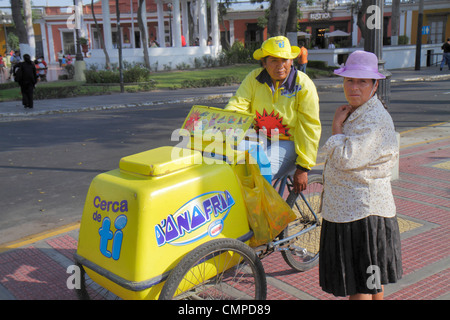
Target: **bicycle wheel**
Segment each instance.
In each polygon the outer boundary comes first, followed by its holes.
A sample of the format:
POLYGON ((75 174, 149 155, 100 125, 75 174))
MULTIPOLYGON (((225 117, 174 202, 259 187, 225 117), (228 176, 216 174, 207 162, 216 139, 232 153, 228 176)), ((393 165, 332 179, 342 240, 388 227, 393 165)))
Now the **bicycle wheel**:
POLYGON ((286 250, 281 252, 284 259, 289 266, 295 270, 300 271, 306 271, 312 268, 318 264, 319 258, 320 235, 321 229, 321 218, 318 214, 321 204, 321 195, 323 188, 322 176, 318 175, 313 175, 308 178, 308 184, 307 189, 302 192, 305 200, 298 194, 291 192, 286 200, 288 204, 299 218, 289 224, 287 228, 281 233, 280 238, 284 239, 303 230, 303 233, 291 240, 291 250, 286 250))
POLYGON ((267 290, 266 277, 262 263, 253 250, 243 242, 233 239, 216 239, 203 244, 187 254, 171 272, 160 294, 159 300, 185 299, 200 300, 231 300, 248 299, 262 300, 266 298, 267 290))

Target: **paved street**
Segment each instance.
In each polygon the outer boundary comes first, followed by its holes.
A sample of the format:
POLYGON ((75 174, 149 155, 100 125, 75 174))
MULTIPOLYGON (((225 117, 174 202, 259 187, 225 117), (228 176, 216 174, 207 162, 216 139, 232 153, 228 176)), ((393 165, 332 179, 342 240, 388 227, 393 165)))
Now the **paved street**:
MULTIPOLYGON (((236 88, 215 88, 212 96, 211 89, 183 90, 132 95, 128 94, 89 98, 37 101, 33 112, 25 111, 16 102, 0 103, 0 133, 5 139, 0 140, 0 177, 2 185, 2 218, 0 246, 0 299, 75 299, 74 292, 66 287, 67 267, 73 264, 73 254, 76 250, 80 217, 86 192, 92 177, 99 173, 116 167, 119 157, 169 143, 168 134, 182 122, 191 105, 206 99, 219 106, 236 88), (93 160, 93 154, 101 155, 93 160)), ((449 225, 447 219, 450 208, 449 192, 450 186, 450 124, 448 95, 450 91, 448 75, 435 70, 423 70, 423 74, 409 69, 393 73, 393 92, 391 113, 401 136, 400 178, 392 183, 402 235, 402 252, 404 263, 404 278, 397 284, 386 287, 386 298, 394 300, 449 299, 449 225), (407 103, 411 105, 409 111, 395 107, 407 103)), ((318 299, 335 299, 318 288, 318 268, 300 274, 293 273, 276 253, 263 260, 268 280, 268 298, 276 300, 291 299, 311 300, 318 299)), ((323 105, 321 115, 324 128, 323 139, 329 136, 329 127, 334 107, 344 98, 335 79, 316 80, 323 105)))

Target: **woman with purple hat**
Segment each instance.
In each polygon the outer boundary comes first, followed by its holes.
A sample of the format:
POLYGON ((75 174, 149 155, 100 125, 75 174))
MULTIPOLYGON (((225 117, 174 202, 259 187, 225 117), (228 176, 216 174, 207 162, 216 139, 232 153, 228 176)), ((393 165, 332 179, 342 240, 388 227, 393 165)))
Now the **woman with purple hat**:
POLYGON ((347 296, 351 299, 383 299, 383 285, 396 282, 402 277, 402 268, 400 236, 396 215, 396 209, 391 189, 391 171, 399 156, 398 144, 392 119, 377 96, 378 80, 386 78, 378 70, 378 60, 375 54, 363 51, 355 51, 348 58, 345 66, 334 72, 343 78, 343 88, 348 104, 337 108, 332 125, 332 134, 323 147, 326 157, 324 169, 324 189, 321 213, 323 218, 319 261, 320 285, 323 290, 336 296, 347 296))

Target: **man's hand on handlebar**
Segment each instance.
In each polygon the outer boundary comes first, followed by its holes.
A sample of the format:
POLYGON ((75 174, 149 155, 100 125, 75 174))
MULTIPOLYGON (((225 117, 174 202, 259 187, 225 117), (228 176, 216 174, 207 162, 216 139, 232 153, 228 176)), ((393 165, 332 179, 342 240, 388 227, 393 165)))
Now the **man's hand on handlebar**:
POLYGON ((297 169, 294 175, 293 184, 294 182, 294 192, 299 193, 305 190, 307 186, 308 180, 308 173, 300 169, 297 169))

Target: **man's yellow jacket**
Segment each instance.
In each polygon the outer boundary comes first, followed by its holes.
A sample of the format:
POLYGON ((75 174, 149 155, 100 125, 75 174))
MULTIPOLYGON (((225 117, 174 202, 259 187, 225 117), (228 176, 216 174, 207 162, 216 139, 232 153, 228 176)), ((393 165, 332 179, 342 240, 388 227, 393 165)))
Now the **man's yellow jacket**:
POLYGON ((316 163, 317 152, 321 133, 321 125, 319 117, 319 100, 316 88, 311 79, 304 73, 297 70, 292 66, 290 73, 282 84, 273 85, 271 77, 264 68, 258 68, 248 74, 233 97, 229 101, 225 109, 243 111, 254 114, 254 130, 266 130, 269 138, 275 133, 279 134, 279 139, 294 141, 297 156, 296 165, 308 172, 316 163))

